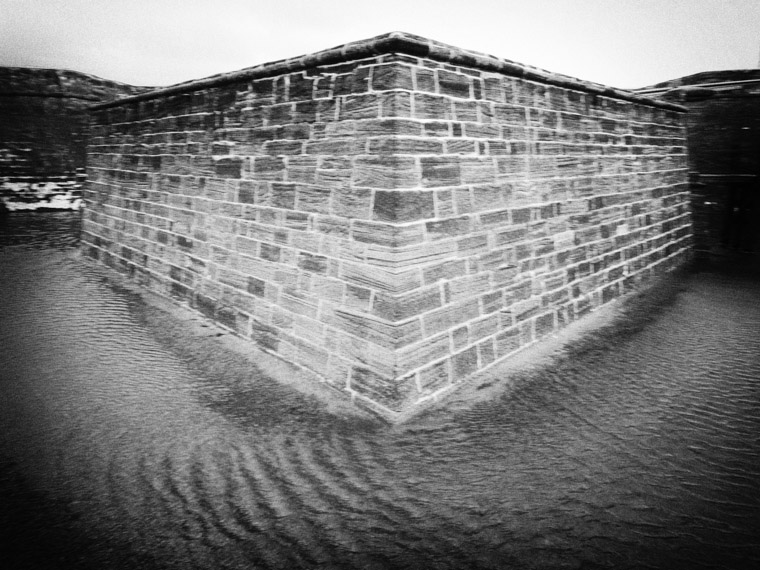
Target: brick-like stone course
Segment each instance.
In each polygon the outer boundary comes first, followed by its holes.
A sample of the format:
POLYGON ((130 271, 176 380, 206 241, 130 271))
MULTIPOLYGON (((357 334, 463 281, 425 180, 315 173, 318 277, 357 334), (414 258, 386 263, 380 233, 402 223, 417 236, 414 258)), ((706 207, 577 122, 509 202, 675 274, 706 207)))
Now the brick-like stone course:
POLYGON ((691 242, 684 131, 680 106, 546 72, 399 32, 314 54, 151 92, 93 109, 83 241, 84 251, 158 292, 190 306, 261 347, 312 371, 390 418, 440 394, 687 258, 691 242))

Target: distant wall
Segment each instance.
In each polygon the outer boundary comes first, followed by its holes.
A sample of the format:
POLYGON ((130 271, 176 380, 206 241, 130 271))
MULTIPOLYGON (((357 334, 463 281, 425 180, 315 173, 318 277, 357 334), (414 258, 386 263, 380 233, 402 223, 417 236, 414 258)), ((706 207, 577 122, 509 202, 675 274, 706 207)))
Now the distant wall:
POLYGON ((77 169, 84 169, 86 164, 86 141, 89 124, 86 108, 92 104, 138 93, 147 89, 122 84, 75 72, 63 70, 0 67, 0 180, 21 181, 37 181, 55 178, 71 178, 77 169))
POLYGON ((82 246, 89 255, 134 278, 147 287, 191 307, 270 352, 312 370, 325 381, 390 417, 451 389, 481 371, 688 258, 691 239, 683 114, 680 106, 549 73, 409 35, 396 33, 330 50, 157 91, 99 107, 94 111, 82 246))
POLYGON ((723 247, 748 251, 760 252, 760 69, 705 72, 663 83, 645 90, 658 97, 684 105, 689 111, 686 117, 688 153, 692 185, 695 233, 698 248, 708 251, 723 247))

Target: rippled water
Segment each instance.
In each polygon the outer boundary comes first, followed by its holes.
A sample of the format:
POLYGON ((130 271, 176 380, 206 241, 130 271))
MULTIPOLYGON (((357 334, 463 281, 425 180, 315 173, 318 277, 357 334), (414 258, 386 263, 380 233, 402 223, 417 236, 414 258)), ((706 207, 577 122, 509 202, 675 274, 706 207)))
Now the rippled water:
POLYGON ((189 350, 182 336, 154 328, 158 318, 134 296, 108 284, 101 269, 76 255, 77 214, 12 215, 0 233, 0 556, 9 568, 347 568, 760 568, 760 279, 734 262, 728 271, 712 264, 681 278, 679 289, 639 303, 621 324, 576 344, 567 358, 519 380, 495 400, 431 411, 410 423, 394 427, 369 419, 328 413, 315 400, 274 382, 226 352, 189 350))

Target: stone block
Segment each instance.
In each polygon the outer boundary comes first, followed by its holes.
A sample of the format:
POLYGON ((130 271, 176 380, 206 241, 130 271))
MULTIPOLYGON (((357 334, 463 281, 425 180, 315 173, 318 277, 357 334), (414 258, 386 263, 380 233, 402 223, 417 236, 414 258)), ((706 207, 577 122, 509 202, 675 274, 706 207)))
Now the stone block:
POLYGON ((330 168, 333 166, 340 166, 327 163, 323 158, 321 167, 315 171, 315 184, 324 187, 328 187, 335 191, 348 191, 352 190, 351 181, 352 172, 349 166, 330 168))
POLYGON ((454 351, 460 351, 465 347, 470 344, 468 327, 466 325, 453 329, 450 333, 451 341, 451 345, 454 351))
POLYGON ((265 180, 283 180, 286 169, 284 161, 282 158, 272 157, 256 157, 253 161, 253 167, 252 174, 256 179, 265 180))
POLYGON ((354 163, 354 175, 353 180, 355 185, 380 189, 389 189, 412 188, 418 185, 418 180, 414 159, 410 157, 395 156, 357 157, 354 163))
POLYGON ((482 313, 487 314, 492 313, 501 309, 504 307, 504 298, 502 290, 498 290, 487 293, 481 296, 482 313))
POLYGON ((274 262, 279 262, 281 255, 281 248, 278 246, 266 243, 260 243, 260 257, 263 259, 274 262))
POLYGON ((294 344, 296 348, 296 353, 295 360, 301 363, 318 374, 323 377, 332 370, 328 367, 330 354, 325 350, 308 341, 298 337, 294 337, 294 344))
POLYGON ((420 224, 400 226, 388 223, 374 222, 365 222, 357 220, 351 223, 352 230, 351 234, 354 239, 360 242, 389 247, 403 247, 421 243, 425 240, 424 226, 420 224))
POLYGON ((365 287, 361 287, 349 284, 345 286, 345 303, 347 307, 361 311, 367 312, 369 311, 372 295, 372 290, 365 287))
POLYGON ((514 326, 504 330, 495 336, 496 354, 498 358, 502 358, 520 349, 520 332, 518 327, 514 326))
POLYGON ((417 271, 411 270, 400 272, 394 272, 384 268, 363 265, 356 263, 345 262, 342 266, 341 278, 351 284, 393 294, 399 294, 419 288, 422 284, 421 277, 417 271))
POLYGON ((296 157, 289 157, 287 165, 287 179, 292 182, 308 184, 314 184, 316 179, 317 157, 298 156, 296 157))
POLYGON ((327 138, 308 141, 305 145, 304 150, 305 154, 314 156, 333 155, 341 156, 350 155, 358 155, 364 151, 364 143, 352 135, 339 138, 327 138))
MULTIPOLYGON (((464 128, 465 130, 463 134, 469 137, 475 137, 476 135, 471 133, 466 129, 471 125, 477 125, 479 114, 479 105, 477 101, 469 100, 465 101, 459 100, 454 100, 453 105, 454 118, 456 121, 463 122, 469 121, 472 123, 467 123, 464 128)), ((495 126, 495 136, 499 137, 499 130, 498 126, 495 126)))
MULTIPOLYGON (((304 145, 303 141, 299 140, 278 140, 274 141, 269 141, 263 144, 263 152, 266 154, 275 156, 288 155, 299 155, 302 153, 304 145)), ((219 171, 217 166, 217 172, 219 171)))
POLYGON ((370 217, 372 198, 372 191, 367 188, 345 188, 347 189, 335 190, 332 195, 332 213, 336 216, 346 218, 354 218, 365 219, 370 217))
POLYGON ((393 322, 405 320, 412 317, 426 312, 441 306, 441 295, 438 287, 422 289, 398 295, 391 295, 384 293, 376 293, 373 304, 373 313, 377 316, 393 322))
POLYGON ((506 91, 503 84, 503 78, 499 76, 490 76, 484 77, 483 84, 483 97, 487 100, 499 103, 504 103, 505 101, 506 91))
POLYGON ((452 194, 454 201, 455 210, 457 214, 465 214, 473 212, 471 188, 467 187, 457 188, 452 190, 452 194))
POLYGON ((478 152, 477 142, 469 139, 445 139, 445 152, 441 153, 442 154, 462 155, 475 154, 478 152))
POLYGON ((413 96, 413 108, 414 110, 413 117, 417 119, 449 120, 453 119, 452 104, 451 100, 445 97, 415 92, 413 96))
MULTIPOLYGON (((472 193, 473 207, 475 211, 481 212, 489 210, 493 210, 509 203, 509 199, 511 194, 510 190, 501 185, 491 184, 473 186, 472 193)), ((502 219, 497 222, 492 218, 485 217, 489 223, 503 223, 502 219)), ((491 179, 495 179, 495 174, 491 179)), ((480 217, 481 221, 483 221, 483 217, 480 217)))
POLYGON ((556 319, 554 310, 551 312, 538 316, 535 321, 535 333, 538 338, 553 333, 556 327, 555 323, 556 319))
POLYGON ((393 410, 399 410, 404 402, 410 395, 413 387, 410 382, 402 383, 392 378, 378 374, 368 369, 359 367, 353 367, 350 380, 350 389, 368 398, 373 401, 393 410))
POLYGON ((208 318, 213 320, 215 316, 217 305, 216 300, 208 296, 201 293, 196 293, 193 300, 193 305, 195 309, 208 318))
POLYGON ((381 102, 381 116, 389 118, 407 117, 411 117, 412 113, 412 98, 410 93, 406 92, 389 92, 382 94, 380 98, 381 102))
POLYGON ((369 85, 370 67, 360 67, 355 69, 350 73, 336 76, 333 89, 334 96, 362 94, 369 89, 369 85))
POLYGON ((479 307, 477 299, 456 303, 450 304, 426 314, 423 318, 423 322, 426 334, 430 335, 450 329, 474 319, 479 316, 479 307))
POLYGON ((440 358, 447 356, 450 352, 450 343, 448 334, 440 334, 435 336, 429 336, 417 343, 399 349, 397 364, 400 369, 405 371, 414 370, 440 358))
POLYGON ((425 368, 419 372, 419 381, 422 395, 433 393, 443 389, 451 384, 451 376, 448 360, 444 360, 425 368))
MULTIPOLYGON (((220 324, 238 333, 238 321, 242 321, 246 318, 232 307, 220 307, 216 313, 216 321, 220 324)), ((244 329, 246 327, 240 327, 244 329)))
POLYGON ((451 218, 443 220, 426 222, 425 227, 426 232, 430 239, 441 239, 455 237, 465 235, 471 231, 472 225, 472 218, 468 216, 459 216, 461 217, 451 218))
POLYGON ((295 201, 297 189, 297 185, 290 183, 277 183, 275 182, 271 184, 272 195, 271 202, 272 206, 279 208, 291 209, 295 209, 295 201))
POLYGON ((291 101, 304 100, 309 100, 313 97, 314 83, 314 78, 304 76, 303 74, 294 74, 289 77, 288 94, 288 99, 291 101))
POLYGON ((254 182, 249 180, 242 180, 238 188, 238 201, 242 203, 248 204, 252 204, 256 203, 256 186, 254 182))
POLYGON ((491 364, 496 361, 496 353, 494 347, 494 340, 489 339, 484 341, 477 345, 480 366, 483 367, 489 366, 491 364))
POLYGON ((533 218, 533 208, 516 208, 511 211, 511 218, 513 224, 524 224, 530 222, 533 218))
POLYGON ((298 253, 298 267, 306 271, 319 274, 327 274, 328 265, 327 258, 320 255, 315 255, 303 252, 298 253))
POLYGON ((399 191, 393 190, 389 191, 377 190, 375 193, 373 209, 373 218, 378 221, 405 222, 421 219, 433 218, 435 214, 434 207, 434 197, 432 192, 410 191, 412 190, 399 191))
POLYGON ((296 294, 281 293, 279 302, 282 308, 294 314, 308 317, 312 319, 316 319, 318 314, 318 298, 300 293, 296 294))
POLYGON ((381 103, 382 99, 376 94, 367 94, 362 96, 349 98, 340 106, 339 116, 341 121, 350 120, 371 119, 380 117, 381 113, 381 103))
POLYGON ((466 75, 451 72, 444 70, 437 70, 438 89, 441 94, 448 95, 454 97, 467 98, 471 98, 471 89, 470 78, 466 75))
POLYGON ((419 121, 400 118, 387 118, 383 119, 362 121, 356 125, 356 136, 368 137, 389 136, 396 136, 401 137, 412 136, 417 137, 422 134, 422 126, 419 121))
POLYGON ((381 347, 392 349, 396 348, 396 342, 397 328, 390 324, 370 315, 351 312, 347 310, 335 310, 333 315, 326 324, 336 327, 339 330, 361 339, 367 340, 381 347))
POLYGON ((427 187, 454 186, 458 186, 462 184, 461 173, 459 162, 459 157, 424 157, 420 159, 422 171, 422 186, 427 187))
POLYGON ((329 214, 332 194, 331 187, 306 185, 296 185, 295 209, 307 212, 311 212, 323 214, 329 214))
POLYGON ((266 285, 264 281, 256 277, 248 275, 247 280, 247 285, 246 289, 248 293, 252 294, 258 297, 263 297, 265 293, 265 289, 266 285))
POLYGON ((455 383, 460 382, 477 371, 478 367, 478 354, 477 347, 472 347, 452 356, 453 380, 455 383))
POLYGON ((251 339, 261 348, 268 351, 277 352, 279 345, 279 338, 280 334, 277 328, 264 324, 252 319, 251 322, 251 339))
POLYGON ((377 66, 373 69, 372 78, 372 90, 379 91, 400 89, 413 90, 413 74, 412 67, 404 65, 394 64, 377 66))
POLYGON ((495 165, 490 158, 466 158, 462 157, 459 162, 461 180, 463 184, 480 184, 493 182, 496 177, 496 170, 495 165))
POLYGON ((416 84, 417 90, 432 93, 436 92, 436 86, 435 71, 428 69, 424 69, 417 68, 415 70, 416 84))
POLYGON ((330 236, 333 236, 339 238, 348 238, 350 234, 350 222, 348 219, 336 216, 318 216, 315 221, 315 228, 317 232, 330 236))
POLYGON ((490 290, 491 288, 490 276, 488 272, 473 275, 469 275, 456 278, 450 280, 445 283, 446 298, 448 302, 456 302, 475 297, 490 290))
POLYGON ((423 276, 425 284, 430 284, 442 280, 447 280, 462 276, 466 274, 467 268, 465 260, 461 259, 455 259, 441 262, 423 269, 423 276))
POLYGON ((395 137, 384 137, 370 140, 369 150, 371 154, 430 154, 439 155, 443 153, 443 141, 437 140, 429 140, 418 138, 394 136, 395 137))
POLYGON ((461 136, 461 127, 457 131, 451 123, 433 120, 431 121, 427 121, 422 124, 424 136, 435 137, 440 137, 461 136))

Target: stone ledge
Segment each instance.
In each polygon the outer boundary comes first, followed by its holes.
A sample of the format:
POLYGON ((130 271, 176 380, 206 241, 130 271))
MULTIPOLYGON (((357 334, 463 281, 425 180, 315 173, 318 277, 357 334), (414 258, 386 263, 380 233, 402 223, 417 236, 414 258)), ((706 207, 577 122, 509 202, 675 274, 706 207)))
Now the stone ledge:
POLYGON ((235 82, 258 79, 351 61, 387 54, 403 54, 457 66, 463 66, 589 93, 633 102, 674 111, 686 112, 686 108, 680 105, 628 91, 571 77, 489 55, 456 47, 404 32, 396 31, 309 54, 259 65, 241 70, 212 76, 203 79, 193 80, 114 101, 93 105, 92 109, 101 109, 220 86, 235 82))

